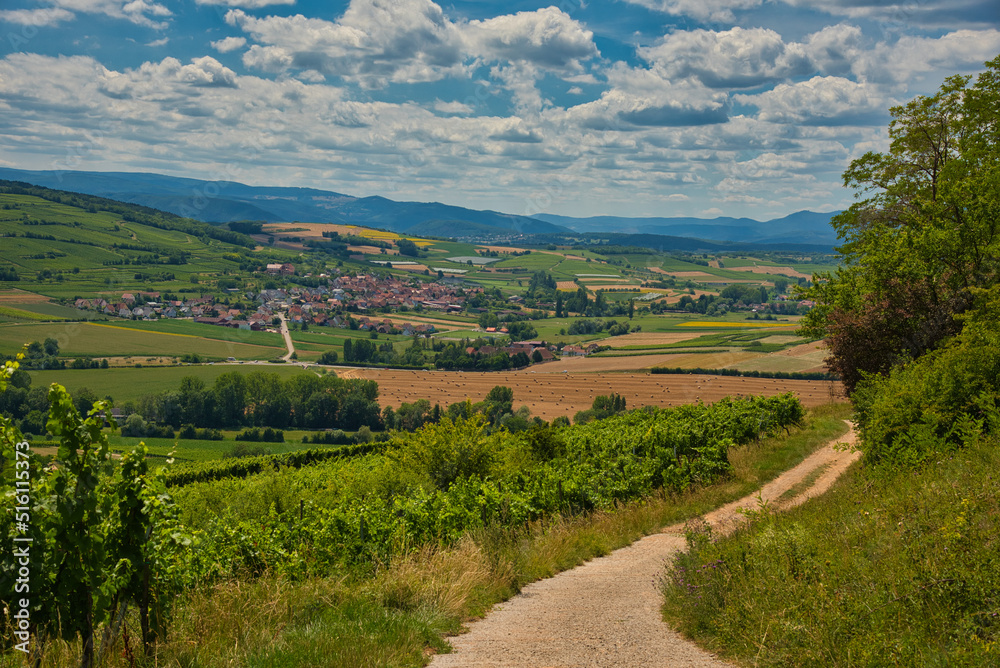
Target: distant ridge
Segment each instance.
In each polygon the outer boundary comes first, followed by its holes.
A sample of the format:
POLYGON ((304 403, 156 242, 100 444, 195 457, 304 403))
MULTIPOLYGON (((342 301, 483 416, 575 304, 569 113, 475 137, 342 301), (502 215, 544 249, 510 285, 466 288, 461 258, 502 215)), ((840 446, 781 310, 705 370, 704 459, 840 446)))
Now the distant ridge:
POLYGON ((243 220, 274 222, 322 222, 360 225, 416 235, 485 238, 510 234, 553 235, 573 233, 635 235, 645 243, 679 248, 690 245, 683 240, 789 248, 812 247, 831 248, 839 243, 829 220, 839 212, 823 213, 801 211, 771 221, 726 217, 703 219, 688 217, 658 217, 636 218, 609 216, 578 218, 543 213, 532 217, 471 209, 434 202, 399 202, 380 196, 361 197, 313 188, 253 186, 231 181, 208 181, 149 173, 21 170, 0 167, 0 179, 20 181, 50 188, 78 192, 149 207, 205 222, 222 223, 243 220))
POLYGON ((636 218, 609 216, 578 218, 549 214, 538 214, 534 218, 581 232, 603 232, 625 234, 647 234, 696 238, 711 241, 722 241, 759 244, 834 245, 839 243, 836 233, 829 221, 840 212, 819 213, 810 211, 800 211, 778 219, 763 221, 746 218, 719 217, 714 219, 703 219, 691 217, 656 217, 636 218))
POLYGON ((35 171, 0 168, 0 179, 25 182, 45 187, 83 193, 150 207, 205 222, 224 223, 239 220, 254 220, 270 222, 323 222, 360 225, 416 234, 423 232, 423 227, 438 230, 445 229, 450 237, 508 233, 535 234, 567 232, 563 227, 533 218, 490 211, 481 211, 437 203, 398 202, 382 197, 358 197, 336 192, 310 188, 250 186, 232 181, 208 181, 146 173, 69 171, 35 171))

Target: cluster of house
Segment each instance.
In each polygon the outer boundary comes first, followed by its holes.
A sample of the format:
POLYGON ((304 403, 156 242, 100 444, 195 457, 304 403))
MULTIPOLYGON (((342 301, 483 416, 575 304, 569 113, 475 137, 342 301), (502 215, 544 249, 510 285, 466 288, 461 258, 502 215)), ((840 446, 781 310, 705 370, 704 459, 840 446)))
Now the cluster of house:
MULTIPOLYGON (((329 277, 326 285, 316 287, 294 286, 287 289, 266 289, 257 294, 248 291, 236 296, 256 304, 256 308, 232 308, 210 296, 191 297, 181 300, 162 300, 159 292, 123 293, 119 299, 77 299, 74 304, 79 309, 100 311, 106 315, 130 319, 153 320, 164 318, 191 318, 196 322, 260 331, 272 325, 279 313, 284 313, 291 323, 345 328, 349 326, 348 311, 358 314, 403 310, 428 310, 442 312, 462 311, 466 298, 481 291, 480 287, 462 287, 460 283, 449 281, 413 284, 395 277, 384 278, 368 275, 329 277)), ((373 320, 363 315, 357 320, 359 329, 386 333, 394 329, 408 335, 434 333, 433 325, 394 324, 389 319, 373 320)))

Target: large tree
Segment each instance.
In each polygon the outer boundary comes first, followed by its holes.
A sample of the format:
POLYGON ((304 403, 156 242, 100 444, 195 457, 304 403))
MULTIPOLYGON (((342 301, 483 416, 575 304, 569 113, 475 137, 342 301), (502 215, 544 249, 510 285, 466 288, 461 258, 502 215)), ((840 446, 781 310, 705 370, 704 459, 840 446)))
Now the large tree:
POLYGON ((949 77, 934 96, 918 98, 890 110, 889 149, 884 153, 869 152, 853 162, 844 174, 845 185, 854 189, 858 202, 833 220, 841 240, 842 267, 833 275, 817 275, 808 295, 819 303, 803 326, 806 333, 827 337, 831 352, 828 362, 851 392, 865 373, 884 373, 896 364, 922 355, 962 329, 960 315, 972 305, 975 290, 996 284, 1000 262, 1000 56, 977 78, 959 76, 949 77))

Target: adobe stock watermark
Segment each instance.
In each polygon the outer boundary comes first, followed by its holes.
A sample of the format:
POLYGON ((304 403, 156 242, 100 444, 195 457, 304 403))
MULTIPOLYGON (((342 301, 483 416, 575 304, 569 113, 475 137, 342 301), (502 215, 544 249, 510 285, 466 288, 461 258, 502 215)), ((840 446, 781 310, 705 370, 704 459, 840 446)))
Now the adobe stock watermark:
POLYGON ((15 626, 14 635, 19 642, 14 646, 17 651, 28 653, 30 641, 30 548, 33 540, 29 535, 31 510, 30 445, 26 440, 15 444, 16 459, 15 464, 15 524, 18 535, 13 538, 13 555, 16 561, 17 569, 14 589, 14 593, 19 596, 12 601, 14 609, 11 611, 15 626))

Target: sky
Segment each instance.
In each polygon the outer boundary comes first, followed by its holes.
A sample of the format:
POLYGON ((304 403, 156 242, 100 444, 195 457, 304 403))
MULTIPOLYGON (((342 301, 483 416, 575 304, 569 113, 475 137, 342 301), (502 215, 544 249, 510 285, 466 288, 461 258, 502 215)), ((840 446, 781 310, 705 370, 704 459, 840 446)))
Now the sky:
POLYGON ((914 0, 897 4, 876 0, 510 0, 460 0, 438 4, 429 0, 0 0, 0 165, 23 169, 151 172, 248 184, 315 187, 355 196, 381 195, 398 200, 432 201, 530 216, 542 212, 574 216, 743 216, 765 220, 801 210, 833 211, 854 201, 840 177, 853 158, 887 148, 888 108, 937 89, 947 75, 977 73, 1000 52, 1000 4, 995 0, 914 0))

